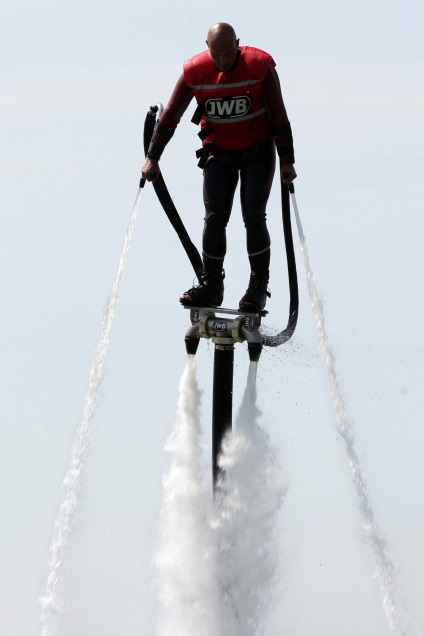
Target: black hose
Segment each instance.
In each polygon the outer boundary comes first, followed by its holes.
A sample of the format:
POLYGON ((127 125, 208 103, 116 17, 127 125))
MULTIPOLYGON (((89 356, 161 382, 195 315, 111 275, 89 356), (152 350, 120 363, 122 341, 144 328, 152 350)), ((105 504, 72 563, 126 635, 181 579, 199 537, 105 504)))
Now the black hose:
MULTIPOLYGON (((180 217, 171 198, 161 173, 153 182, 153 186, 160 202, 168 218, 176 232, 183 246, 195 272, 196 276, 199 276, 203 267, 202 259, 196 247, 192 242, 180 217)), ((148 148, 154 131, 156 120, 157 107, 155 106, 148 111, 145 121, 143 138, 145 155, 147 155, 148 148)))
POLYGON ((295 188, 291 183, 289 186, 281 180, 281 192, 283 228, 286 251, 288 275, 290 295, 289 318, 286 328, 280 332, 272 336, 261 334, 264 345, 273 347, 281 345, 291 338, 296 328, 298 318, 299 298, 296 262, 293 242, 293 238, 291 221, 289 188, 295 188))

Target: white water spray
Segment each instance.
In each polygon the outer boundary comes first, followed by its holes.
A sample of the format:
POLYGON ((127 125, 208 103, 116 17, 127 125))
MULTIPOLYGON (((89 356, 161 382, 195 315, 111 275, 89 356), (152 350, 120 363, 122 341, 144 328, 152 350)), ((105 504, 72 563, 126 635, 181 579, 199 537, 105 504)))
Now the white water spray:
POLYGON ((190 355, 180 383, 180 392, 176 424, 166 444, 166 451, 171 455, 171 463, 163 479, 163 503, 161 517, 161 543, 154 561, 158 570, 158 584, 162 609, 159 628, 159 636, 216 636, 221 633, 216 564, 216 551, 209 521, 210 514, 211 492, 205 485, 205 471, 202 461, 202 450, 200 440, 200 393, 197 386, 195 371, 195 357, 190 355))
POLYGON ((230 636, 256 636, 262 633, 278 576, 281 553, 277 532, 278 517, 286 489, 284 484, 276 451, 272 448, 267 434, 258 424, 260 412, 256 404, 256 385, 257 363, 251 362, 243 401, 237 416, 235 430, 226 435, 219 463, 223 476, 219 481, 216 496, 216 515, 213 525, 218 546, 218 560, 224 634, 230 636))
POLYGON ((376 562, 376 578, 380 587, 384 612, 389 627, 398 636, 410 636, 412 633, 409 620, 396 606, 395 595, 397 585, 395 580, 394 567, 389 557, 386 542, 376 524, 365 481, 361 471, 359 459, 355 448, 353 432, 353 422, 349 419, 344 398, 339 385, 335 365, 335 360, 325 328, 323 306, 323 302, 317 291, 309 258, 304 235, 294 194, 292 194, 293 205, 300 239, 308 290, 318 334, 320 352, 328 373, 338 430, 345 444, 347 460, 358 497, 362 516, 362 527, 364 538, 371 548, 374 554, 376 562))
POLYGON ((265 433, 257 423, 259 412, 256 405, 256 363, 251 363, 244 398, 237 417, 236 430, 226 435, 219 464, 225 473, 216 489, 214 501, 206 472, 211 470, 203 464, 200 437, 200 395, 196 381, 194 356, 190 356, 181 380, 177 421, 165 448, 171 454, 171 462, 163 480, 163 503, 161 517, 161 541, 154 561, 158 571, 158 585, 162 607, 159 630, 160 636, 258 636, 262 633, 278 572, 278 555, 280 551, 276 529, 278 516, 285 490, 277 457, 265 433))
POLYGON ((89 438, 89 428, 97 402, 98 391, 103 377, 103 369, 109 343, 109 336, 119 295, 120 285, 126 262, 138 210, 142 190, 140 187, 131 215, 116 275, 103 312, 100 336, 95 349, 82 411, 82 416, 70 454, 70 464, 64 480, 65 495, 56 519, 49 550, 48 575, 45 590, 39 600, 41 607, 41 636, 49 636, 62 633, 58 622, 60 621, 61 603, 60 596, 63 579, 62 569, 71 532, 73 520, 80 497, 86 449, 89 438))

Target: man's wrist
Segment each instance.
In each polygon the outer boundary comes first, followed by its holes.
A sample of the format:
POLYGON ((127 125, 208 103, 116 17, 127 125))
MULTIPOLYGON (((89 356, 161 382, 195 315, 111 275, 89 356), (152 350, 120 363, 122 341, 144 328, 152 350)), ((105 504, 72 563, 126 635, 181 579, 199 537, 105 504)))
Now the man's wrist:
POLYGON ((160 158, 162 154, 164 148, 160 144, 153 142, 151 142, 149 146, 147 154, 147 158, 151 159, 152 160, 159 161, 160 158))
POLYGON ((292 148, 287 147, 278 147, 277 145, 277 151, 281 163, 292 164, 296 163, 295 162, 294 152, 292 148))

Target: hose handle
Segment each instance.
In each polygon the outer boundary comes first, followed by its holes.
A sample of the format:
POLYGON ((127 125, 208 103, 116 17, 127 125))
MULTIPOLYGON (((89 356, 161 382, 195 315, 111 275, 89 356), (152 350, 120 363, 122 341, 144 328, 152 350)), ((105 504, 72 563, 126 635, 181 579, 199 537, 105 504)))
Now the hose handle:
MULTIPOLYGON (((288 185, 289 192, 293 194, 295 191, 293 181, 286 185, 288 185)), ((284 172, 283 175, 283 177, 287 178, 288 177, 290 173, 288 172, 284 172)))

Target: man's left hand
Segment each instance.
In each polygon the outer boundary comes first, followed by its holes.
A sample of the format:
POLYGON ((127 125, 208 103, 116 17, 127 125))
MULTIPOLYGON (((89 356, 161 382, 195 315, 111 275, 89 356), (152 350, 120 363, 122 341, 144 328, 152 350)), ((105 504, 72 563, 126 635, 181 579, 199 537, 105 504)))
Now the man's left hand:
POLYGON ((280 164, 280 170, 281 180, 285 183, 290 183, 297 177, 297 173, 296 172, 293 164, 289 164, 287 163, 285 164, 280 164))

